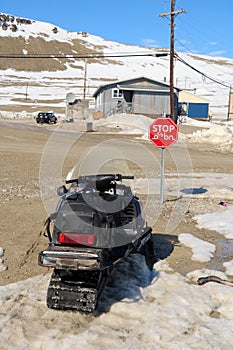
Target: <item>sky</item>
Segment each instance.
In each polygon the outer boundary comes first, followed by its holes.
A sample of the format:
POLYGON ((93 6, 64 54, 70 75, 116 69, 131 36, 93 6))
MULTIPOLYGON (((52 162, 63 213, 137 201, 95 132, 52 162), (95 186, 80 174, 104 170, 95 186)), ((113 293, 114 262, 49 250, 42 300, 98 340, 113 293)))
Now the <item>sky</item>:
MULTIPOLYGON (((170 46, 170 21, 169 16, 165 17, 158 16, 170 12, 170 0, 120 0, 113 2, 106 0, 97 1, 93 0, 84 1, 76 0, 61 1, 53 0, 42 0, 33 2, 30 0, 1 0, 0 11, 4 13, 51 23, 67 30, 76 32, 84 31, 94 35, 100 36, 105 39, 122 43, 137 45, 167 48, 170 46)), ((176 0, 175 10, 185 9, 185 13, 180 13, 176 16, 175 39, 175 49, 179 51, 232 58, 233 56, 233 48, 231 44, 231 36, 230 25, 232 18, 233 2, 228 0, 222 0, 221 2, 209 0, 176 0)))

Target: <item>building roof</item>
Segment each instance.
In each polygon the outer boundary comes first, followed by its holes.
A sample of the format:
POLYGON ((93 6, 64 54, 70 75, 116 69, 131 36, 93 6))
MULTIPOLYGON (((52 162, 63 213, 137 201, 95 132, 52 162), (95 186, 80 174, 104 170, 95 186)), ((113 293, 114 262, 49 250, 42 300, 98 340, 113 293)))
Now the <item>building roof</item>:
POLYGON ((138 86, 132 85, 124 85, 117 84, 117 88, 121 90, 134 91, 142 91, 151 92, 151 91, 155 92, 159 92, 170 91, 169 87, 154 85, 147 86, 143 85, 136 85, 138 86))
POLYGON ((208 103, 211 101, 208 101, 208 100, 193 94, 191 94, 185 91, 180 91, 179 93, 178 102, 183 103, 181 102, 188 103, 208 103))
MULTIPOLYGON (((110 88, 115 86, 120 89, 122 90, 143 91, 152 92, 150 91, 157 92, 167 91, 170 89, 170 85, 148 78, 144 77, 140 77, 136 78, 128 79, 126 80, 113 82, 108 84, 99 86, 99 87, 95 92, 92 97, 96 97, 102 90, 110 88), (150 83, 150 85, 142 85, 144 84, 139 85, 138 82, 142 81, 141 82, 147 81, 146 82, 150 83)), ((180 90, 177 88, 173 88, 178 91, 180 90)))

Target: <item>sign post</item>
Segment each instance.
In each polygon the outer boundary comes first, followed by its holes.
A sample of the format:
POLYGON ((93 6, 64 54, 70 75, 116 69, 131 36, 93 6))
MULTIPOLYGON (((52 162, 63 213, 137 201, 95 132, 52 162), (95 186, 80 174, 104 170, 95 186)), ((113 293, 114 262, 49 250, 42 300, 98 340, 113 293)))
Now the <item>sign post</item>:
POLYGON ((160 191, 160 203, 163 203, 164 199, 164 154, 165 148, 167 148, 174 144, 177 141, 178 137, 178 127, 171 118, 159 118, 152 122, 152 123, 149 128, 149 138, 154 145, 159 148, 161 148, 161 168, 160 191))
POLYGON ((164 152, 165 148, 163 146, 161 149, 161 163, 160 180, 160 203, 163 203, 164 199, 164 152))

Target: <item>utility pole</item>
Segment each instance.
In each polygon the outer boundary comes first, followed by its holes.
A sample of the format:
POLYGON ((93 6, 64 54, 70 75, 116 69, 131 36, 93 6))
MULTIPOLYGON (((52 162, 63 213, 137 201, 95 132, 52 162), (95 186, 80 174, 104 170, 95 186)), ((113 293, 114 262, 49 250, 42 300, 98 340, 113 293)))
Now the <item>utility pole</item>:
POLYGON ((176 0, 171 0, 171 10, 169 13, 159 14, 160 17, 165 17, 170 16, 170 111, 171 119, 176 122, 175 114, 174 93, 174 56, 175 52, 174 49, 174 44, 175 38, 174 40, 175 22, 175 16, 180 13, 184 13, 186 11, 183 9, 176 11, 175 10, 175 4, 176 0))
POLYGON ((233 113, 233 98, 232 85, 230 85, 229 96, 228 106, 227 121, 229 121, 232 119, 230 118, 232 113, 233 113))
POLYGON ((87 59, 85 59, 84 74, 84 81, 83 94, 83 98, 85 101, 86 95, 86 88, 87 74, 87 59))
POLYGON ((27 102, 28 96, 28 91, 29 83, 27 83, 26 86, 26 91, 25 96, 27 102))

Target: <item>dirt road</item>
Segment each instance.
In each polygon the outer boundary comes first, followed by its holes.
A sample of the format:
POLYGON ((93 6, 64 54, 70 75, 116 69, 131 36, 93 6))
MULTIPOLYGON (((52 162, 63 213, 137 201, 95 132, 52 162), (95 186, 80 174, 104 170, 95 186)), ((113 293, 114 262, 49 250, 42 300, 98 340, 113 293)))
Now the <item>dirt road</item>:
MULTIPOLYGON (((153 171, 159 172, 159 163, 160 155, 159 150, 147 142, 139 139, 135 136, 112 135, 98 132, 84 134, 78 137, 73 131, 60 128, 59 135, 59 141, 51 137, 56 126, 47 126, 35 125, 35 121, 28 121, 0 120, 0 148, 1 162, 0 185, 1 218, 0 237, 0 247, 5 249, 3 259, 7 269, 0 273, 0 286, 22 280, 35 275, 50 272, 36 265, 38 252, 46 247, 48 240, 39 233, 47 216, 46 198, 43 192, 41 197, 41 182, 46 171, 50 174, 59 162, 59 156, 63 154, 61 177, 65 178, 66 174, 78 161, 82 160, 85 170, 85 161, 92 163, 96 155, 92 150, 100 147, 100 153, 104 149, 108 149, 107 156, 108 162, 104 161, 106 153, 97 168, 109 169, 112 163, 117 169, 120 155, 124 153, 125 171, 132 170, 138 177, 153 176, 153 171), (55 152, 51 157, 45 153, 53 148, 54 142, 56 146, 55 152), (153 155, 156 165, 152 164, 150 157, 144 154, 153 155), (114 154, 116 148, 120 149, 119 153, 114 154), (66 150, 64 157, 64 146, 66 150), (116 159, 111 161, 111 157, 116 159)), ((156 203, 159 207, 159 214, 154 225, 156 252, 160 258, 166 257, 171 266, 177 271, 183 274, 196 268, 209 267, 221 268, 221 248, 219 244, 220 235, 214 231, 201 230, 197 228, 192 218, 196 214, 218 210, 218 201, 207 197, 193 197, 188 203, 181 221, 173 231, 167 233, 167 224, 170 218, 170 214, 179 201, 180 205, 188 199, 176 196, 171 192, 163 204, 159 206, 158 193, 156 193, 156 203), (186 248, 178 242, 177 235, 182 232, 191 233, 216 245, 218 253, 213 261, 205 264, 192 261, 190 249, 186 248)), ((232 156, 214 151, 212 146, 191 144, 185 151, 185 158, 183 154, 184 145, 176 144, 173 148, 172 154, 168 153, 166 158, 165 169, 165 174, 173 174, 180 170, 188 172, 191 165, 193 173, 232 173, 232 156)), ((48 179, 47 184, 51 191, 56 195, 57 177, 48 179)), ((185 126, 181 126, 183 132, 191 132, 185 126)))

